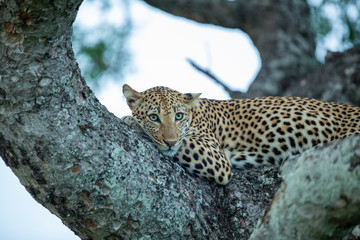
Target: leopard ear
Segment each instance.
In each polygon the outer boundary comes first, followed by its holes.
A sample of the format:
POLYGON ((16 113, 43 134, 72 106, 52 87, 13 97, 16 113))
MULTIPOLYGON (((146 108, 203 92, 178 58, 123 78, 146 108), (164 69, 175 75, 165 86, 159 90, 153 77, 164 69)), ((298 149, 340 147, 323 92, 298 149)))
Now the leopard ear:
POLYGON ((186 93, 184 94, 183 95, 183 100, 185 104, 188 104, 195 107, 198 107, 199 99, 200 95, 202 94, 200 93, 186 93))
POLYGON ((141 93, 139 93, 132 89, 129 85, 125 84, 123 86, 123 94, 125 97, 127 101, 127 103, 131 110, 132 110, 138 106, 141 102, 142 101, 142 97, 141 93))

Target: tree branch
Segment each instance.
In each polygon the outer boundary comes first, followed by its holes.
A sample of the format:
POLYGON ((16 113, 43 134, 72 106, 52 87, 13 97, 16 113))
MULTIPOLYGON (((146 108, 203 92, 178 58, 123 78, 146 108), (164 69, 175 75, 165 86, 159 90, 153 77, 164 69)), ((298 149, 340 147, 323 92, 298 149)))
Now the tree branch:
POLYGON ((204 74, 211 79, 216 83, 223 87, 226 92, 228 92, 229 96, 234 99, 236 92, 234 91, 221 80, 217 77, 209 70, 201 67, 191 59, 187 58, 186 60, 188 61, 190 65, 194 67, 195 69, 204 74))
POLYGON ((101 105, 87 86, 81 76, 71 48, 72 25, 81 1, 57 0, 50 3, 39 1, 29 1, 21 3, 15 0, 10 0, 0 6, 0 22, 4 23, 0 29, 0 74, 1 78, 0 93, 0 155, 32 196, 40 203, 56 215, 72 230, 83 239, 137 239, 141 238, 164 239, 200 239, 204 238, 215 239, 247 238, 250 234, 258 216, 247 211, 260 213, 271 199, 276 180, 264 182, 262 170, 245 172, 233 179, 231 184, 225 187, 220 187, 206 181, 190 176, 178 165, 160 155, 152 144, 141 138, 101 105), (264 184, 267 188, 260 192, 252 191, 257 184, 264 184))
POLYGON ((265 214, 260 223, 251 236, 249 240, 296 239, 341 239, 352 231, 353 228, 360 223, 360 136, 346 138, 342 141, 337 141, 323 147, 316 149, 311 149, 304 153, 300 157, 287 161, 283 167, 283 181, 272 202, 265 214))
POLYGON ((284 93, 285 95, 290 96, 313 97, 313 98, 322 99, 329 101, 334 101, 353 105, 360 106, 360 49, 360 44, 342 53, 336 52, 337 53, 328 52, 324 66, 310 73, 299 81, 291 85, 284 93))

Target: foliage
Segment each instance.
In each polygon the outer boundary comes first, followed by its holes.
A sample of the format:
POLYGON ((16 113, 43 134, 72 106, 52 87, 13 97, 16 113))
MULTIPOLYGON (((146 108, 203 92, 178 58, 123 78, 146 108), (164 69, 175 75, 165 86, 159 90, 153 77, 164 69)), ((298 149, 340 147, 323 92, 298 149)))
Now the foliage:
MULTIPOLYGON (((356 0, 308 0, 311 11, 311 17, 313 28, 317 36, 317 46, 320 51, 325 51, 330 48, 333 51, 341 51, 352 47, 355 45, 360 43, 360 1, 356 0), (327 42, 331 37, 338 45, 336 49, 327 42)), ((324 56, 320 56, 321 59, 324 56)))
MULTIPOLYGON (((124 71, 130 62, 130 54, 127 49, 127 42, 131 29, 131 23, 130 18, 125 17, 122 24, 110 22, 105 19, 99 19, 99 23, 95 27, 91 27, 91 30, 80 24, 75 24, 74 27, 72 42, 76 57, 86 81, 91 87, 95 91, 99 90, 100 85, 107 80, 118 80, 123 78, 124 71)), ((101 16, 107 16, 113 7, 113 1, 94 0, 90 3, 100 5, 101 16)), ((123 0, 123 5, 127 5, 127 2, 123 0)), ((124 8, 126 11, 126 6, 124 8)))

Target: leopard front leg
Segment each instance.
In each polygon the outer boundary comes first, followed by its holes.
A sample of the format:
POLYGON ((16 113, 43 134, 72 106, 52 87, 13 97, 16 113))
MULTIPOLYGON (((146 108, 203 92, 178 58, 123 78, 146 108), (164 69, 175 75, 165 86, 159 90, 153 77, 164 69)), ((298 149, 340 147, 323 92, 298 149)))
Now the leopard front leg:
POLYGON ((140 125, 138 124, 134 118, 134 117, 127 115, 128 116, 123 116, 121 119, 123 122, 131 128, 135 130, 135 131, 139 133, 144 134, 144 132, 140 125))
POLYGON ((183 141, 183 145, 177 154, 174 158, 174 160, 180 162, 183 167, 188 171, 200 177, 210 179, 208 180, 216 181, 218 184, 225 185, 229 182, 232 176, 231 164, 229 158, 226 154, 225 150, 221 149, 219 144, 217 140, 213 137, 192 135, 187 137, 183 141))

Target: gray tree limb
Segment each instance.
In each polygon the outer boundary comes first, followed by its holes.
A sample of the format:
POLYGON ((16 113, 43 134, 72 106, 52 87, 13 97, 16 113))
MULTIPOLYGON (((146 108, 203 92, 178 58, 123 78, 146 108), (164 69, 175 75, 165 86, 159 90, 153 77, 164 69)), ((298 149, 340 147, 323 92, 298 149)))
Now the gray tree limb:
POLYGON ((60 218, 72 230, 83 239, 185 239, 229 239, 249 236, 259 214, 271 198, 276 180, 264 181, 264 174, 258 174, 253 170, 236 177, 228 187, 220 187, 200 179, 189 176, 181 167, 160 155, 151 144, 142 139, 99 103, 82 78, 71 48, 71 28, 81 1, 58 0, 50 2, 36 1, 21 2, 10 0, 0 4, 0 83, 0 155, 34 199, 60 218), (266 188, 260 192, 256 192, 252 187, 255 183, 266 188))
POLYGON ((298 82, 294 83, 285 90, 284 95, 291 96, 311 97, 319 99, 323 99, 329 101, 334 101, 349 104, 360 106, 360 45, 358 45, 342 53, 328 53, 325 64, 321 67, 310 73, 305 77, 298 80, 298 82))
POLYGON ((315 149, 311 149, 303 153, 300 157, 287 161, 283 167, 283 181, 273 200, 257 228, 250 237, 250 240, 270 240, 305 239, 309 240, 328 239, 341 239, 353 230, 355 226, 360 223, 360 136, 350 137, 342 141, 333 142, 325 147, 315 149))

